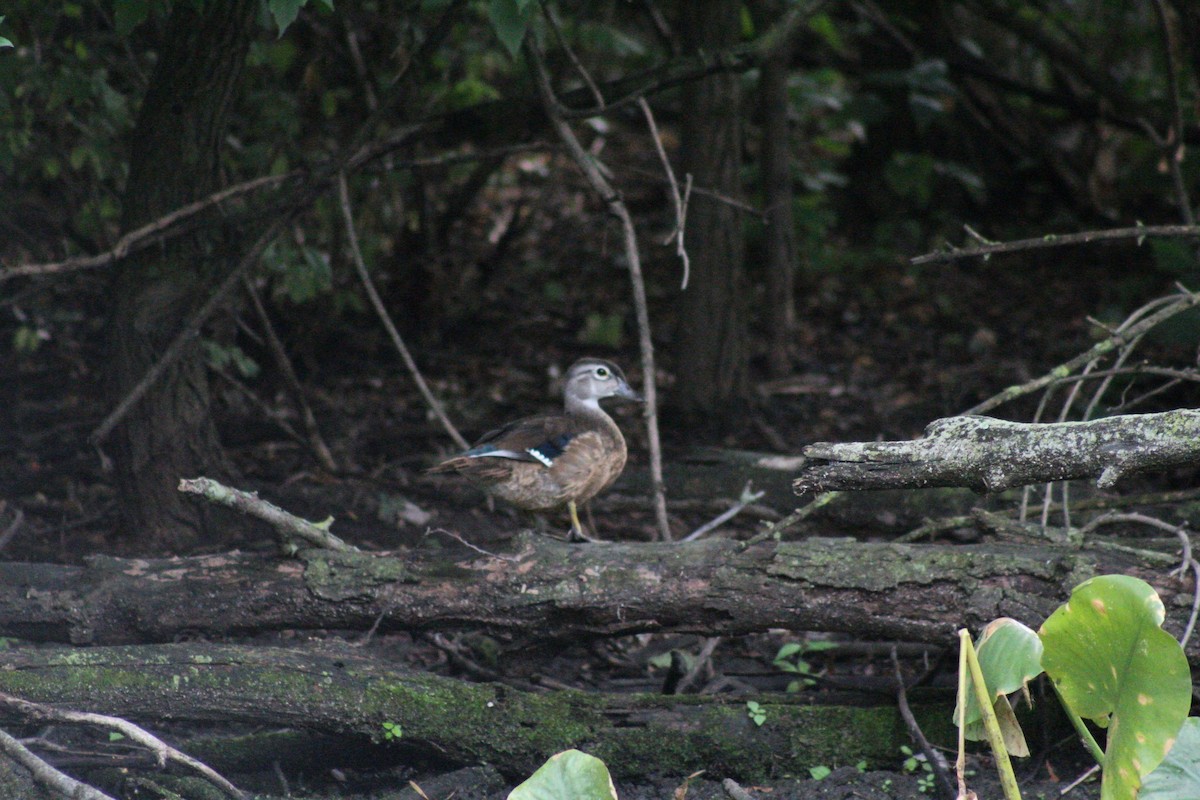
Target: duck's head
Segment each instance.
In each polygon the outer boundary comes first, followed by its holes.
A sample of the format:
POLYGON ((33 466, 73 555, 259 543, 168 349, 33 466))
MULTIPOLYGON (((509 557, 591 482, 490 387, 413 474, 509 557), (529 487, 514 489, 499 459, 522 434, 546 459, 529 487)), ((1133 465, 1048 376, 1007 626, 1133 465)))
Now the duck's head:
POLYGON ((568 370, 564 387, 564 400, 568 409, 599 409, 599 400, 610 397, 618 397, 636 402, 643 402, 643 397, 629 385, 621 369, 610 361, 594 358, 584 358, 574 363, 568 370))

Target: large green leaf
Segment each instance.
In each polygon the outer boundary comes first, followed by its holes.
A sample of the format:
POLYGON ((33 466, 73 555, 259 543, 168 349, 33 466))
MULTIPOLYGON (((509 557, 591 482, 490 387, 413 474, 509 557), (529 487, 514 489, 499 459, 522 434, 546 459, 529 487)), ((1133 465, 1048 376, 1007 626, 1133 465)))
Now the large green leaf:
POLYGON ((616 792, 605 764, 598 758, 573 749, 555 754, 526 781, 514 789, 508 796, 508 800, 617 800, 616 792))
POLYGON ((305 4, 306 0, 268 0, 267 6, 276 23, 280 37, 297 17, 300 10, 305 4))
POLYGON ((521 47, 533 13, 538 5, 528 0, 490 0, 488 7, 489 18, 498 38, 511 55, 515 58, 521 47))
POLYGON ((1145 778, 1138 800, 1200 800, 1200 718, 1189 716, 1181 729, 1176 742, 1162 763, 1145 778))
POLYGON ((1153 588, 1141 580, 1127 576, 1111 575, 1089 579, 1075 588, 1069 600, 1048 618, 1039 632, 1045 648, 1041 664, 1072 712, 1109 729, 1103 765, 1102 800, 1134 800, 1142 781, 1167 755, 1187 715, 1191 694, 1189 666, 1180 645, 1160 627, 1165 615, 1163 605, 1153 588))
MULTIPOLYGON (((1018 621, 1008 618, 1000 618, 988 624, 976 644, 977 657, 1003 733, 1006 746, 1011 755, 1027 756, 1029 752, 1022 732, 1007 698, 1008 694, 1024 689, 1029 680, 1041 673, 1042 642, 1034 631, 1018 621)), ((968 692, 964 731, 966 738, 979 741, 986 738, 981 719, 980 709, 975 692, 968 692)), ((959 712, 956 707, 954 715, 957 721, 959 712)))
POLYGON ((114 0, 113 7, 114 22, 117 33, 121 36, 128 36, 131 31, 147 19, 151 11, 151 0, 114 0))

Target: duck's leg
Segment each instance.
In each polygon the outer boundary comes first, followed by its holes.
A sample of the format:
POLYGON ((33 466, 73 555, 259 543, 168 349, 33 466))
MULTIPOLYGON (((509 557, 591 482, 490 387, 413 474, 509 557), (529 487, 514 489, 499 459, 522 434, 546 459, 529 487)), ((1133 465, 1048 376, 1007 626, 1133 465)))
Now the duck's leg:
POLYGON ((568 507, 572 524, 571 534, 568 540, 590 542, 594 543, 598 541, 584 531, 579 519, 576 504, 574 500, 569 500, 568 507))

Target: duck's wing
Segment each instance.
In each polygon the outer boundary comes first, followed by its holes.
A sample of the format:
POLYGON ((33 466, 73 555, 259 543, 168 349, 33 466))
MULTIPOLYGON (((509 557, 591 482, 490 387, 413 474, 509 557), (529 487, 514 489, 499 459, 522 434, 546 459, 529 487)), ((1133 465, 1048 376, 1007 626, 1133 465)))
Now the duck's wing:
POLYGON ((541 463, 545 467, 552 466, 556 458, 561 455, 578 432, 572 429, 572 418, 562 415, 544 415, 518 420, 484 434, 463 456, 469 458, 503 458, 541 463))

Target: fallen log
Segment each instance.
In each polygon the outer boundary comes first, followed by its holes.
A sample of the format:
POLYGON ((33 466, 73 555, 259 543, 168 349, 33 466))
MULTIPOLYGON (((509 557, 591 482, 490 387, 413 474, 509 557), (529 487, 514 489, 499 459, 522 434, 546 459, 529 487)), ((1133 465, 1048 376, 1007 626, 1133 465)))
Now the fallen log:
POLYGON ((1131 473, 1196 464, 1200 459, 1200 412, 1181 409, 1161 413, 1115 416, 1085 422, 1019 423, 980 416, 952 417, 931 422, 921 439, 910 441, 848 443, 817 443, 804 448, 805 461, 793 483, 794 492, 959 486, 987 493, 1034 483, 1094 477, 1100 489, 1110 488, 1131 473))
MULTIPOLYGON (((412 671, 349 652, 321 652, 193 643, 167 645, 8 652, 0 669, 0 690, 29 700, 147 721, 215 721, 320 732, 399 749, 401 755, 444 763, 492 765, 511 778, 524 778, 555 752, 578 746, 603 759, 616 776, 689 773, 706 769, 709 775, 754 780, 781 773, 804 773, 810 766, 890 762, 909 736, 895 707, 818 706, 799 694, 756 696, 761 723, 749 716, 744 697, 590 693, 570 690, 534 694, 498 684, 478 684, 412 671)), ((917 707, 921 725, 937 741, 951 741, 949 702, 917 707)))
MULTIPOLYGON (((403 554, 302 550, 294 559, 242 553, 153 560, 92 557, 82 566, 0 562, 0 635, 93 646, 172 641, 186 636, 225 637, 288 629, 366 630, 378 621, 382 631, 482 630, 518 646, 531 640, 577 640, 653 632, 735 635, 777 629, 846 632, 862 637, 948 644, 963 624, 974 629, 999 616, 1011 616, 1036 626, 1068 596, 1072 587, 1093 575, 1118 572, 1140 576, 1159 589, 1168 610, 1168 630, 1182 631, 1190 606, 1191 581, 1168 575, 1164 566, 1172 556, 1032 541, 951 546, 828 539, 762 543, 747 548, 737 541, 714 539, 688 543, 570 544, 524 533, 514 539, 512 552, 492 555, 427 547, 403 554)), ((1197 662, 1197 645, 1189 644, 1188 654, 1197 662)))

